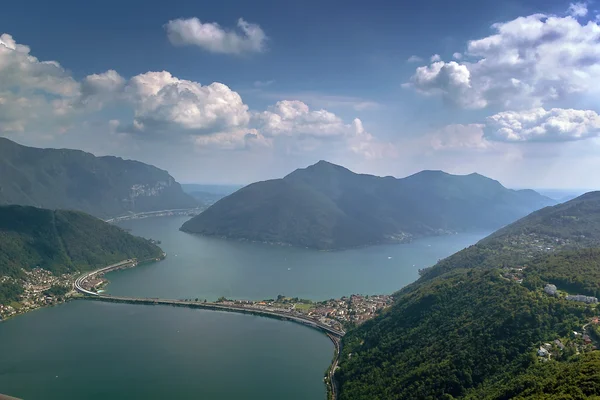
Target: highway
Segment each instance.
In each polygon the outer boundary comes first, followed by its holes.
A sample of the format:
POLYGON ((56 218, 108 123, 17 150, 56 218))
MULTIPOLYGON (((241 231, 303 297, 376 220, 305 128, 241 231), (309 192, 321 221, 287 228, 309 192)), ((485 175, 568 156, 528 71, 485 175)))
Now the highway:
POLYGON ((187 307, 252 314, 278 318, 299 323, 321 330, 340 339, 345 333, 345 331, 335 329, 330 326, 306 317, 290 314, 289 312, 281 311, 269 310, 262 308, 227 304, 211 302, 200 302, 171 299, 149 298, 137 298, 99 294, 95 292, 88 290, 83 287, 85 281, 90 278, 113 270, 130 267, 136 265, 136 260, 129 259, 82 275, 75 280, 74 287, 76 290, 91 299, 103 301, 139 304, 183 306, 187 307))
POLYGON ((195 212, 200 211, 200 208, 196 208, 182 209, 177 209, 163 210, 143 212, 124 215, 117 217, 112 218, 105 220, 105 222, 112 223, 132 219, 145 217, 149 217, 163 214, 168 213, 184 213, 195 212))

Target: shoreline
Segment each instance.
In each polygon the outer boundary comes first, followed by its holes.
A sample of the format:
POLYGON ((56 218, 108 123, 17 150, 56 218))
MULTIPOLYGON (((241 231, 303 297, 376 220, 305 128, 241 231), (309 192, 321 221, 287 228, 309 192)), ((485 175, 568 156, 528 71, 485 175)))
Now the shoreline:
MULTIPOLYGON (((327 399, 337 400, 337 384, 335 380, 335 373, 341 353, 342 339, 346 332, 335 330, 331 327, 326 326, 318 321, 303 316, 287 314, 282 311, 278 311, 225 304, 217 302, 169 300, 153 298, 136 298, 120 297, 92 292, 82 287, 87 278, 124 268, 131 268, 140 264, 158 260, 147 260, 139 262, 129 259, 92 271, 80 275, 74 282, 74 290, 81 294, 74 299, 102 301, 121 303, 153 305, 166 305, 201 309, 213 311, 229 312, 254 315, 267 318, 272 318, 295 323, 317 330, 326 335, 332 342, 334 346, 334 354, 331 362, 326 372, 325 382, 327 399)), ((105 280, 101 287, 105 288, 109 282, 105 280)), ((163 259, 167 255, 163 252, 163 259)))

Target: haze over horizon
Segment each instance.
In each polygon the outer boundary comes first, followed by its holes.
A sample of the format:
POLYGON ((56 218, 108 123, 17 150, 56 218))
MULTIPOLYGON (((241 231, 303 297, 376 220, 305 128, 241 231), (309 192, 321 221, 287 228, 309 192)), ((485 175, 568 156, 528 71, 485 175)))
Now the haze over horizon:
POLYGON ((114 155, 149 163, 168 171, 181 182, 236 184, 279 177, 323 159, 362 173, 402 177, 425 169, 460 174, 477 172, 515 188, 591 188, 600 186, 600 177, 588 172, 600 169, 600 68, 600 7, 595 2, 533 1, 524 4, 514 1, 498 3, 464 1, 447 10, 439 0, 407 4, 402 9, 384 2, 366 7, 360 2, 346 2, 344 7, 313 2, 293 5, 265 2, 232 6, 226 2, 201 5, 174 1, 167 5, 109 1, 95 7, 69 1, 54 5, 44 13, 30 14, 27 10, 47 4, 39 1, 3 5, 0 36, 0 135, 27 146, 80 148, 98 155, 114 155))

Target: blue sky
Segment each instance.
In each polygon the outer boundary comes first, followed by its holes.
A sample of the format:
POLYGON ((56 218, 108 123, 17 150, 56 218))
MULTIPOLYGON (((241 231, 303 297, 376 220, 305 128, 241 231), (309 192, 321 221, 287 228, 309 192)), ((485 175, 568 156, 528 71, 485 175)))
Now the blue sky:
POLYGON ((67 147, 137 159, 165 168, 183 182, 242 183, 279 176, 324 158, 361 172, 402 176, 424 169, 441 169, 455 173, 480 172, 513 187, 597 187, 600 180, 588 171, 600 167, 597 159, 600 130, 600 44, 599 6, 592 2, 574 3, 559 1, 505 1, 335 2, 226 1, 216 2, 106 1, 94 6, 78 1, 25 1, 3 5, 0 24, 0 134, 21 143, 43 147, 67 147))

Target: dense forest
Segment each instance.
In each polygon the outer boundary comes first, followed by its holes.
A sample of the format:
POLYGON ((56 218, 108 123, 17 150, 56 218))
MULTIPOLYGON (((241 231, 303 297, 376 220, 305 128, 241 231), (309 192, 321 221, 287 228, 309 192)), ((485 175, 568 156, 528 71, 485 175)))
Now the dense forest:
POLYGON ((38 266, 58 274, 92 269, 133 257, 140 259, 155 258, 162 254, 162 250, 148 240, 133 236, 119 228, 86 214, 74 211, 50 210, 21 206, 0 206, 0 276, 19 277, 22 269, 28 270, 38 266))
MULTIPOLYGON (((563 294, 599 295, 600 291, 600 249, 586 247, 595 245, 600 239, 600 200, 600 194, 592 193, 568 203, 539 211, 499 231, 479 243, 448 258, 424 273, 420 279, 397 293, 395 304, 380 316, 351 331, 344 337, 339 369, 336 374, 340 388, 340 399, 436 399, 440 398, 497 399, 520 398, 581 399, 600 394, 600 380, 596 369, 600 362, 599 355, 587 352, 593 347, 576 347, 573 331, 580 331, 598 313, 596 306, 567 300, 563 294), (541 344, 561 339, 566 347, 549 360, 540 360, 536 352, 541 344), (562 294, 557 296, 548 295, 543 289, 547 283, 554 283, 562 294)), ((590 326, 586 330, 597 342, 600 338, 598 326, 590 326)))

